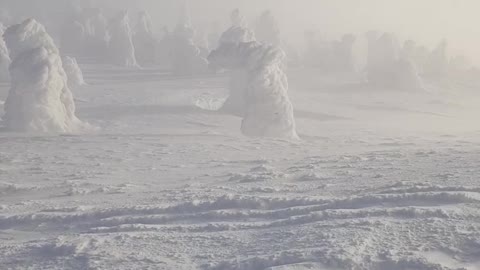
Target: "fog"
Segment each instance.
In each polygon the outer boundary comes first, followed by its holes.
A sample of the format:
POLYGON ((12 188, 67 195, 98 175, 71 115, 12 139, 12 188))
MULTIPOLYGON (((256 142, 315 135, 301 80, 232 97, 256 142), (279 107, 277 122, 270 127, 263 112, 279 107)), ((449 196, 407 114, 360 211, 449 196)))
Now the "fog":
MULTIPOLYGON (((340 0, 300 0, 296 1, 284 0, 191 0, 190 4, 192 18, 197 26, 206 28, 213 22, 218 22, 225 26, 228 21, 228 13, 234 8, 240 8, 251 23, 264 9, 271 9, 280 23, 284 38, 295 44, 299 45, 305 29, 318 29, 325 37, 334 38, 346 33, 353 33, 360 34, 370 30, 396 33, 402 39, 413 39, 419 43, 432 47, 444 38, 448 40, 454 54, 465 54, 476 63, 480 63, 480 54, 477 49, 480 42, 478 31, 479 20, 477 12, 480 7, 480 2, 473 0, 424 0, 420 1, 412 0, 397 1, 393 0, 366 0, 362 1, 340 0)), ((177 23, 176 18, 182 1, 176 0, 90 0, 86 1, 74 0, 45 0, 41 1, 19 0, 1 0, 1 6, 9 8, 14 6, 17 14, 27 15, 37 13, 48 14, 62 12, 72 3, 78 6, 101 7, 105 9, 117 10, 126 8, 132 11, 143 10, 148 10, 151 14, 157 29, 165 25, 172 26, 177 23)))
POLYGON ((431 270, 480 270, 480 105, 480 0, 0 0, 0 269, 63 270, 145 269, 172 270, 431 270))

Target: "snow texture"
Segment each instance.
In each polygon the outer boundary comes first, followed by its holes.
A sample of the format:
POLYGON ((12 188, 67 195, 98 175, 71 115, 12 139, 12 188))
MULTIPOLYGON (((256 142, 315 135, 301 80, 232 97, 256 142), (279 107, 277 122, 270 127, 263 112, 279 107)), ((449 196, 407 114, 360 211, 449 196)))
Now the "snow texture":
POLYGON ((135 50, 132 38, 132 31, 130 27, 130 23, 129 16, 127 11, 122 11, 111 21, 109 27, 109 31, 111 38, 109 44, 109 51, 111 62, 116 65, 133 68, 138 68, 138 66, 135 54, 135 50))
POLYGON ((63 68, 59 52, 52 39, 47 33, 44 27, 33 19, 29 19, 20 24, 12 26, 6 30, 5 39, 13 60, 10 69, 12 79, 11 86, 5 105, 5 112, 4 121, 8 130, 26 132, 79 132, 88 127, 75 116, 75 106, 72 94, 67 84, 67 76, 63 68))
POLYGON ((292 139, 298 139, 292 104, 288 96, 288 84, 287 77, 282 68, 285 54, 280 48, 273 46, 265 45, 255 42, 248 43, 227 43, 221 44, 219 48, 210 54, 209 60, 213 65, 229 69, 243 69, 246 75, 243 83, 246 87, 245 102, 246 107, 244 116, 241 127, 242 133, 248 136, 257 137, 274 137, 292 139))

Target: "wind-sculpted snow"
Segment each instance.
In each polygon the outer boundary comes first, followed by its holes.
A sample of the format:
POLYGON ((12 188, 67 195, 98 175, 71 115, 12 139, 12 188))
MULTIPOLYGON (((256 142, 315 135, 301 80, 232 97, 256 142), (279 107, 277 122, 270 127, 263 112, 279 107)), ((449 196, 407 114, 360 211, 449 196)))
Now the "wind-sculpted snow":
POLYGON ((243 70, 245 73, 243 84, 246 90, 244 94, 245 102, 245 106, 241 129, 244 134, 248 136, 261 137, 279 137, 291 139, 298 138, 296 131, 293 107, 288 96, 288 84, 287 77, 282 68, 283 61, 285 57, 285 53, 278 47, 264 45, 254 42, 247 43, 227 43, 221 44, 219 48, 211 53, 209 57, 210 64, 217 67, 225 68, 235 70, 243 70))
POLYGON ((200 48, 195 44, 193 39, 195 35, 195 30, 188 24, 178 24, 176 27, 172 37, 171 43, 172 49, 172 70, 174 74, 181 75, 192 75, 205 73, 208 69, 208 62, 202 55, 200 48))
POLYGON ((75 115, 75 106, 72 94, 67 84, 67 76, 63 68, 59 52, 52 39, 47 33, 42 25, 31 18, 22 23, 11 27, 5 32, 5 39, 13 61, 10 67, 11 78, 12 82, 8 97, 5 103, 5 114, 4 119, 8 130, 15 131, 56 132, 78 132, 84 130, 88 125, 80 121, 75 115))
POLYGON ((133 38, 135 49, 136 57, 140 64, 151 64, 155 62, 156 56, 156 50, 157 46, 155 38, 153 32, 151 19, 147 12, 139 12, 137 22, 135 29, 133 38))

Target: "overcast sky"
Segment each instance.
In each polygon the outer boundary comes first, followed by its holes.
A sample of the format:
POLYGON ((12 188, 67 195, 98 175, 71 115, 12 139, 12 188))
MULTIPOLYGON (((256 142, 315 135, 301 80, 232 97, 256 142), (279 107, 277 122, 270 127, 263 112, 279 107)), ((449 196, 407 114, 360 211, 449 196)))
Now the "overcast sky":
MULTIPOLYGON (((480 19, 478 15, 480 8, 480 0, 190 0, 191 13, 194 22, 204 27, 214 21, 219 21, 224 24, 228 23, 229 13, 233 8, 238 7, 242 10, 246 17, 251 21, 263 10, 268 8, 273 10, 279 21, 285 36, 292 43, 300 41, 306 28, 315 28, 319 30, 328 38, 336 38, 342 34, 349 32, 361 34, 369 30, 390 31, 396 33, 401 40, 410 38, 431 47, 437 43, 443 38, 447 38, 454 52, 463 52, 480 64, 480 19)), ((77 2, 82 5, 107 6, 117 9, 127 7, 134 10, 139 9, 147 9, 160 28, 160 24, 174 24, 178 13, 178 7, 183 0, 0 0, 5 5, 14 4, 18 6, 26 3, 28 7, 39 6, 45 3, 56 3, 59 7, 69 1, 77 2)), ((55 9, 50 6, 48 10, 55 9)))

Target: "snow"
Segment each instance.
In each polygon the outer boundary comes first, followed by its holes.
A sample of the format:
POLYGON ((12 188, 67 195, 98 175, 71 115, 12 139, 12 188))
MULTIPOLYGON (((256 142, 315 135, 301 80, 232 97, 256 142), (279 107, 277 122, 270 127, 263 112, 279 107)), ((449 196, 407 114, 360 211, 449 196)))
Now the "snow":
POLYGON ((209 61, 213 66, 242 71, 244 77, 239 78, 239 73, 235 74, 236 78, 245 80, 236 84, 236 89, 240 90, 245 86, 245 91, 237 91, 241 94, 244 94, 245 106, 241 127, 242 133, 248 136, 269 137, 274 137, 290 139, 297 139, 298 137, 296 130, 292 104, 288 96, 288 80, 286 75, 283 70, 283 62, 286 54, 279 48, 254 42, 242 43, 222 43, 219 48, 211 53, 209 57, 209 61))
MULTIPOLYGON (((294 142, 284 140, 244 137, 239 130, 240 119, 217 112, 198 109, 197 100, 219 100, 228 93, 228 76, 224 74, 186 78, 180 78, 157 69, 133 70, 80 62, 89 85, 78 92, 78 113, 83 119, 102 127, 97 133, 72 136, 40 136, 33 134, 0 133, 0 265, 6 268, 25 269, 256 269, 453 269, 457 266, 472 270, 478 269, 480 187, 477 180, 479 173, 479 125, 471 121, 478 112, 479 95, 459 81, 454 95, 443 87, 432 93, 375 90, 364 84, 361 76, 349 78, 319 75, 315 69, 291 69, 287 72, 290 85, 289 95, 296 107, 297 128, 302 140, 294 142)), ((0 98, 8 92, 8 87, 0 85, 0 98)))
POLYGON ((43 26, 33 19, 28 19, 22 23, 8 28, 4 36, 13 60, 10 69, 12 81, 10 90, 5 103, 5 114, 3 118, 7 129, 13 131, 54 132, 80 132, 88 126, 79 120, 75 115, 75 106, 72 94, 67 84, 67 76, 62 66, 62 62, 57 48, 43 26))
POLYGON ((0 82, 7 82, 10 80, 9 67, 11 63, 11 61, 7 46, 3 38, 4 30, 5 32, 5 28, 0 22, 0 75, 0 82))
MULTIPOLYGON (((16 22, 26 5, 48 25, 47 29, 33 19, 7 29, 4 41, 11 57, 11 81, 0 81, 0 122, 0 269, 63 270, 117 269, 274 270, 480 270, 480 125, 478 121, 480 97, 480 69, 474 67, 472 56, 455 50, 459 43, 455 38, 434 50, 423 40, 405 40, 402 34, 369 33, 369 44, 362 33, 381 17, 387 22, 391 14, 377 9, 366 22, 350 18, 354 4, 326 3, 305 7, 300 20, 323 19, 333 22, 306 33, 308 51, 296 66, 285 64, 294 60, 278 47, 257 42, 239 9, 231 13, 231 23, 211 22, 234 8, 224 1, 222 15, 202 1, 169 1, 149 7, 181 6, 180 22, 175 30, 156 37, 159 20, 175 25, 180 17, 169 9, 155 11, 138 1, 116 0, 103 1, 17 0, 2 4, 0 16, 16 22), (71 21, 82 29, 77 49, 66 52, 63 41, 58 49, 51 35, 60 37, 71 21), (107 19, 127 5, 132 11, 149 10, 154 18, 140 12, 131 33, 124 13, 107 29, 107 19), (345 35, 330 17, 341 19, 361 30, 345 35), (108 48, 111 38, 119 49, 122 61, 112 61, 108 48), (361 46, 370 48, 366 66, 356 60, 361 46), (157 40, 154 56, 139 44, 152 38, 157 40), (64 13, 58 12, 70 4, 86 7, 64 13), (209 58, 212 72, 207 72, 206 47, 214 49, 209 58), (88 84, 73 87, 74 80, 81 81, 78 66, 88 84), (143 68, 126 65, 134 55, 143 68), (330 8, 344 5, 340 17, 330 8), (236 104, 236 110, 227 110, 229 100, 236 104), (321 18, 303 16, 310 11, 321 18), (34 10, 52 8, 47 13, 34 10), (15 12, 2 7, 11 5, 15 12), (87 122, 100 128, 93 130, 87 122)), ((281 24, 282 38, 289 38, 287 23, 297 9, 285 2, 270 6, 281 24)), ((249 19, 267 6, 263 1, 237 2, 249 19)), ((396 9, 403 28, 416 27, 421 34, 427 29, 396 9)), ((281 45, 288 55, 293 50, 301 40, 291 40, 281 45)), ((362 1, 354 11, 364 13, 371 7, 362 1)), ((291 24, 292 31, 304 31, 291 24)))
POLYGON ((201 50, 194 42, 195 30, 188 24, 179 23, 176 27, 173 33, 172 41, 171 45, 173 50, 172 53, 172 69, 175 74, 185 76, 206 73, 208 69, 208 62, 202 55, 201 50))
MULTIPOLYGON (((378 33, 372 32, 367 33, 368 47, 367 77, 370 84, 377 87, 383 87, 404 90, 423 90, 423 83, 418 70, 414 61, 412 53, 408 53, 411 48, 405 48, 404 55, 402 56, 396 39, 392 33, 384 33, 378 36, 378 33)), ((413 46, 408 44, 407 44, 407 46, 413 46)))

